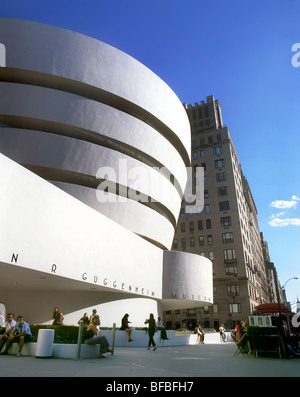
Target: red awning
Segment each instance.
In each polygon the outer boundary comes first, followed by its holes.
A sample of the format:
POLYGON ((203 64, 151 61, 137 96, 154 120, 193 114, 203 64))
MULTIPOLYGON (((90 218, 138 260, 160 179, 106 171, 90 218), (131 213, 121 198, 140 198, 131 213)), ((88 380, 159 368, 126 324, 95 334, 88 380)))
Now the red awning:
POLYGON ((285 305, 277 303, 265 303, 267 304, 262 304, 258 306, 255 307, 255 309, 261 313, 265 313, 263 314, 270 313, 290 313, 290 311, 285 305))

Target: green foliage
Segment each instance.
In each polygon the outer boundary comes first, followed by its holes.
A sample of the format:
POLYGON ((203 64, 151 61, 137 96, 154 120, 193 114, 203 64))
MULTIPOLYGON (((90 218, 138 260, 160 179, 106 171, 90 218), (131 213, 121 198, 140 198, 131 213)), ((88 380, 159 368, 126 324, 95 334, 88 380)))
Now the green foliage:
MULTIPOLYGON (((49 325, 40 325, 32 324, 30 326, 32 334, 32 342, 37 342, 38 333, 39 329, 55 329, 54 343, 67 344, 78 344, 78 338, 79 326, 63 325, 59 326, 49 325)), ((101 327, 101 330, 112 330, 112 327, 101 327)), ((147 331, 147 328, 141 327, 137 327, 136 330, 140 330, 147 331)), ((88 326, 84 326, 83 331, 83 337, 87 327, 88 326)))
POLYGON ((77 344, 78 340, 78 338, 79 326, 72 326, 64 325, 60 326, 46 325, 30 325, 31 330, 32 334, 32 341, 35 342, 37 341, 38 333, 39 329, 55 329, 54 343, 69 344, 77 344))

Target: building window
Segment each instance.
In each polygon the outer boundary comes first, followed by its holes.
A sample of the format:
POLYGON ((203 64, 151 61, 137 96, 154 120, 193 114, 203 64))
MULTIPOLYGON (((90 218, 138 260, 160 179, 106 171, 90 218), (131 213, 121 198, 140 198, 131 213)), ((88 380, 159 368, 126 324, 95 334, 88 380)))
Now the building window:
POLYGON ((194 222, 189 222, 189 232, 193 233, 194 231, 194 222))
POLYGON ((184 217, 185 213, 185 209, 183 208, 181 208, 180 213, 180 217, 184 217))
POLYGON ((203 222, 204 221, 200 220, 198 222, 198 230, 203 230, 203 222))
POLYGON ((181 232, 185 232, 186 231, 185 224, 186 223, 181 223, 181 232))
POLYGON ((214 155, 218 155, 222 154, 223 150, 222 152, 222 146, 217 147, 213 148, 213 153, 214 155))
POLYGON ((175 314, 178 315, 180 314, 180 310, 175 310, 175 314))
POLYGON ((188 314, 191 315, 195 315, 196 313, 196 309, 192 308, 194 309, 188 309, 188 314))
POLYGON ((207 306, 203 306, 203 310, 204 314, 209 314, 209 307, 207 306))
POLYGON ((205 150, 200 150, 200 158, 205 158, 205 150))
POLYGON ((186 238, 182 238, 181 241, 182 250, 185 250, 186 248, 186 238))
POLYGON ((241 307, 240 303, 230 303, 229 306, 229 313, 241 313, 241 307))
POLYGON ((231 232, 227 232, 229 233, 222 233, 222 239, 223 243, 230 243, 234 241, 233 237, 233 233, 231 232))
POLYGON ((209 189, 205 189, 204 192, 204 198, 208 198, 209 197, 208 190, 209 189))
POLYGON ((207 183, 207 176, 204 175, 204 185, 208 184, 207 183))
POLYGON ((166 329, 171 329, 172 328, 171 323, 171 321, 166 321, 166 329))
POLYGON ((195 247, 195 237, 190 237, 190 247, 195 247))
POLYGON ((206 227, 207 229, 211 229, 211 219, 207 219, 206 222, 206 227))
POLYGON ((219 169, 220 168, 224 167, 225 163, 224 164, 224 159, 219 159, 221 160, 215 160, 215 168, 219 169))
POLYGON ((235 254, 235 250, 233 249, 227 249, 225 250, 224 251, 224 259, 227 260, 231 260, 236 259, 235 254))
POLYGON ((208 235, 207 237, 207 241, 208 245, 212 245, 213 243, 213 236, 212 235, 208 235))
POLYGON ((212 306, 212 310, 213 314, 218 314, 218 305, 217 304, 213 304, 212 306))
POLYGON ((193 152, 193 159, 196 160, 197 158, 197 152, 193 152))
POLYGON ((227 186, 222 186, 224 187, 219 187, 217 188, 217 192, 218 196, 226 196, 227 194, 227 186))
POLYGON ((237 267, 235 266, 227 266, 225 269, 227 279, 228 278, 238 277, 237 276, 237 267))
POLYGON ((209 251, 208 256, 208 258, 212 261, 214 261, 214 252, 213 251, 209 251))
POLYGON ((210 213, 210 206, 211 205, 207 204, 205 206, 205 213, 210 213))
POLYGON ((238 296, 239 294, 239 285, 227 285, 227 292, 228 296, 238 296))
POLYGON ((217 142, 221 142, 222 140, 222 136, 221 135, 217 135, 217 142))
POLYGON ((226 211, 230 210, 230 206, 229 201, 222 201, 224 202, 219 202, 219 210, 222 211, 226 211))
POLYGON ((178 247, 178 240, 176 239, 174 239, 173 244, 173 249, 177 249, 178 247))
POLYGON ((217 173, 216 176, 216 180, 217 182, 221 182, 226 181, 226 172, 220 172, 222 173, 217 173))
POLYGON ((221 225, 222 227, 226 227, 231 226, 232 222, 231 223, 231 218, 230 216, 228 217, 221 217, 221 225))
POLYGON ((199 236, 199 246, 204 246, 204 236, 199 236))

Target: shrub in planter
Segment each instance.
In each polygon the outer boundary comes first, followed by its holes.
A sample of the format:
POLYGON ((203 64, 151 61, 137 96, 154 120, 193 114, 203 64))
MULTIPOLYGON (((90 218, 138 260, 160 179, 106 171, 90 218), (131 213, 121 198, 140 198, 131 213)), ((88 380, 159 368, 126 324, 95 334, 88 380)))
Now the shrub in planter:
POLYGON ((32 334, 32 341, 35 342, 37 341, 38 333, 39 329, 55 329, 54 343, 69 344, 77 344, 78 340, 78 336, 79 328, 78 326, 74 326, 64 325, 59 326, 47 325, 38 325, 32 324, 30 326, 32 334))

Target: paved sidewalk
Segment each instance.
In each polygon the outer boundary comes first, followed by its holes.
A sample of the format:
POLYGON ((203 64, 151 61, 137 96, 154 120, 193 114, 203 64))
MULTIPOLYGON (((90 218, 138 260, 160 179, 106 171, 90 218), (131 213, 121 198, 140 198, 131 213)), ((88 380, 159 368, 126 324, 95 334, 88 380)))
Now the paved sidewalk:
POLYGON ((19 358, 13 355, 4 356, 0 354, 0 377, 99 377, 103 378, 132 377, 164 378, 173 377, 179 378, 188 377, 300 377, 300 359, 285 359, 275 358, 234 356, 236 349, 235 343, 227 344, 213 344, 190 346, 162 347, 154 351, 136 347, 116 347, 114 356, 109 355, 107 359, 86 359, 77 361, 68 359, 48 358, 44 359, 26 356, 19 358))

